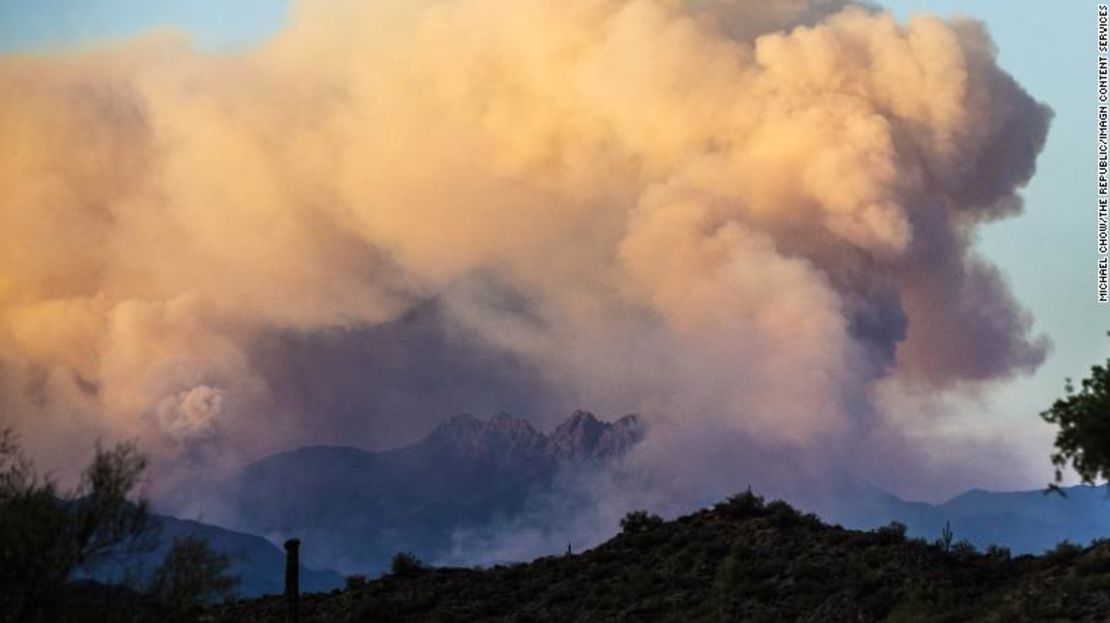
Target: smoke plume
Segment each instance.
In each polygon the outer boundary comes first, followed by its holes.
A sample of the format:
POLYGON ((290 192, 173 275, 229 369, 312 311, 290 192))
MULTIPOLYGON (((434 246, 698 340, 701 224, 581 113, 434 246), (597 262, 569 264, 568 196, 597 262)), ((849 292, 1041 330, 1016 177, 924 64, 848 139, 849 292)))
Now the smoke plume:
POLYGON ((883 382, 940 390, 1002 379, 1037 368, 1049 347, 1010 293, 1002 273, 973 251, 978 226, 1021 212, 1019 190, 1032 174, 1052 116, 996 64, 994 44, 979 21, 921 16, 901 25, 889 14, 841 2, 702 0, 327 0, 294 4, 284 31, 244 54, 203 54, 170 31, 65 53, 0 57, 0 393, 0 406, 38 456, 57 462, 98 435, 135 437, 166 461, 219 457, 232 462, 300 443, 331 441, 379 448, 409 440, 448 414, 506 407, 544 421, 579 405, 607 414, 640 411, 664 430, 699 426, 825 461, 848 460, 854 447, 878 443, 877 456, 911 458, 874 395, 883 382))

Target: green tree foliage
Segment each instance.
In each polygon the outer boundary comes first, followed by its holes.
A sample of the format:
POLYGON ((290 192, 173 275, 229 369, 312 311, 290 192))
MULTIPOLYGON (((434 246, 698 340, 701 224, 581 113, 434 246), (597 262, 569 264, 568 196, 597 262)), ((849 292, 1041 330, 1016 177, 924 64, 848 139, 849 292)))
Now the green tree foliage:
POLYGON ((1083 379, 1077 392, 1072 380, 1068 379, 1065 387, 1066 397, 1057 400, 1052 407, 1040 414, 1044 420, 1059 427, 1055 442, 1055 452, 1051 455, 1057 483, 1062 479, 1063 470, 1070 463, 1085 483, 1110 478, 1110 358, 1102 365, 1093 366, 1089 377, 1083 379))
POLYGON ((148 593, 161 605, 180 616, 187 616, 197 613, 203 606, 222 601, 233 595, 240 578, 229 573, 231 562, 229 557, 212 550, 206 540, 193 536, 187 536, 175 540, 174 544, 164 561, 154 573, 148 593))

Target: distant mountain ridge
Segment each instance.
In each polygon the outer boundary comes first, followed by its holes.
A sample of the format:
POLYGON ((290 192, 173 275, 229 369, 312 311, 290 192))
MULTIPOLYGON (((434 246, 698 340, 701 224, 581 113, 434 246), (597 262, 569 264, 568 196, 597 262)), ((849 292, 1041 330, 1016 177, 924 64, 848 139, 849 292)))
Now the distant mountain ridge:
POLYGON ((612 422, 602 422, 589 412, 578 411, 548 434, 541 433, 525 420, 501 412, 485 421, 470 415, 454 416, 414 445, 382 452, 330 446, 307 447, 266 457, 245 467, 231 485, 228 495, 239 529, 276 538, 295 534, 306 541, 306 563, 327 563, 371 573, 384 569, 395 552, 408 549, 430 560, 450 550, 452 535, 459 529, 486 526, 497 519, 514 516, 522 510, 531 496, 546 491, 562 465, 590 466, 619 458, 644 436, 645 428, 638 415, 628 415, 612 422))
MULTIPOLYGON (((501 413, 485 419, 463 414, 450 418, 414 445, 378 452, 335 446, 306 447, 269 456, 244 467, 221 492, 214 508, 231 509, 225 525, 278 542, 291 535, 303 538, 305 564, 373 575, 385 569, 394 553, 408 550, 428 561, 468 562, 471 551, 459 549, 460 538, 469 548, 484 547, 483 540, 511 526, 540 531, 576 516, 582 503, 589 504, 556 477, 565 470, 576 482, 589 484, 610 462, 623 456, 645 436, 645 425, 633 414, 608 423, 579 410, 548 433, 540 432, 524 419, 501 413)), ((1043 552, 1065 539, 1081 544, 1110 535, 1110 498, 1105 487, 1071 487, 1063 498, 1039 490, 1020 492, 969 491, 940 504, 907 501, 861 481, 842 480, 811 486, 820 495, 798 496, 797 503, 828 521, 852 528, 871 529, 897 520, 907 525, 910 535, 935 540, 949 521, 957 540, 966 539, 982 549, 993 543, 1010 548, 1015 554, 1043 552)), ((737 490, 742 489, 744 474, 736 474, 737 490)))
POLYGON ((872 528, 891 521, 898 521, 907 525, 909 535, 930 539, 937 538, 946 522, 950 523, 956 540, 965 539, 982 549, 992 544, 1008 547, 1016 554, 1027 553, 1038 554, 1066 540, 1078 544, 1089 544, 1093 539, 1110 537, 1110 489, 1105 485, 1095 486, 1081 485, 1063 488, 1064 495, 1039 490, 1000 492, 972 489, 939 504, 907 501, 873 487, 864 485, 854 487, 841 495, 853 502, 850 506, 825 512, 817 511, 826 519, 854 528, 872 528))
POLYGON ((627 415, 611 423, 598 420, 592 413, 577 410, 571 417, 556 427, 549 436, 536 430, 526 420, 503 413, 496 414, 486 422, 467 414, 455 416, 432 432, 422 443, 448 448, 478 460, 506 461, 513 462, 517 460, 540 461, 544 460, 571 461, 606 460, 620 456, 642 437, 644 429, 637 415, 627 415))
MULTIPOLYGON (((193 537, 203 539, 215 551, 228 556, 231 563, 230 573, 240 578, 236 593, 243 597, 255 597, 266 594, 278 594, 284 591, 285 554, 282 550, 262 537, 235 531, 200 522, 155 514, 151 519, 156 527, 154 547, 147 551, 131 552, 110 557, 95 568, 78 575, 104 583, 130 582, 140 589, 165 558, 176 538, 193 537)), ((308 592, 320 592, 342 587, 344 577, 333 571, 308 568, 302 565, 300 569, 300 585, 308 592)))

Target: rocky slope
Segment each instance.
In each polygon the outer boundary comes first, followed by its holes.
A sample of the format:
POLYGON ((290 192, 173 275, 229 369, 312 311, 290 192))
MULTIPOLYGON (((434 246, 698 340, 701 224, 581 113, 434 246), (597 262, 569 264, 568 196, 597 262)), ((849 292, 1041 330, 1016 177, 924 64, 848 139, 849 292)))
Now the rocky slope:
MULTIPOLYGON (((640 525, 583 554, 542 558, 527 564, 480 569, 401 569, 380 579, 343 591, 304 596, 301 615, 304 622, 383 621, 685 621, 1105 621, 1110 609, 1110 544, 1099 543, 1089 548, 1062 547, 1046 555, 1011 558, 1004 550, 977 553, 967 544, 943 546, 905 538, 899 525, 866 533, 829 526, 780 502, 765 505, 756 497, 745 493, 714 507, 670 522, 640 525)), ((224 622, 278 622, 284 615, 280 598, 269 598, 226 605, 208 613, 212 620, 224 622)))

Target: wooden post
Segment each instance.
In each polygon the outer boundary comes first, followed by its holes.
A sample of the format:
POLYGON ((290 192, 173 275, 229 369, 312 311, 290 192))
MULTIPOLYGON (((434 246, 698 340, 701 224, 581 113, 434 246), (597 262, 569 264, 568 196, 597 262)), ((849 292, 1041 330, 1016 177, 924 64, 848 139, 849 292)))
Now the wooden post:
POLYGON ((299 551, 300 539, 293 538, 288 540, 284 544, 286 554, 285 593, 287 605, 287 612, 286 619, 287 623, 299 623, 299 551))

